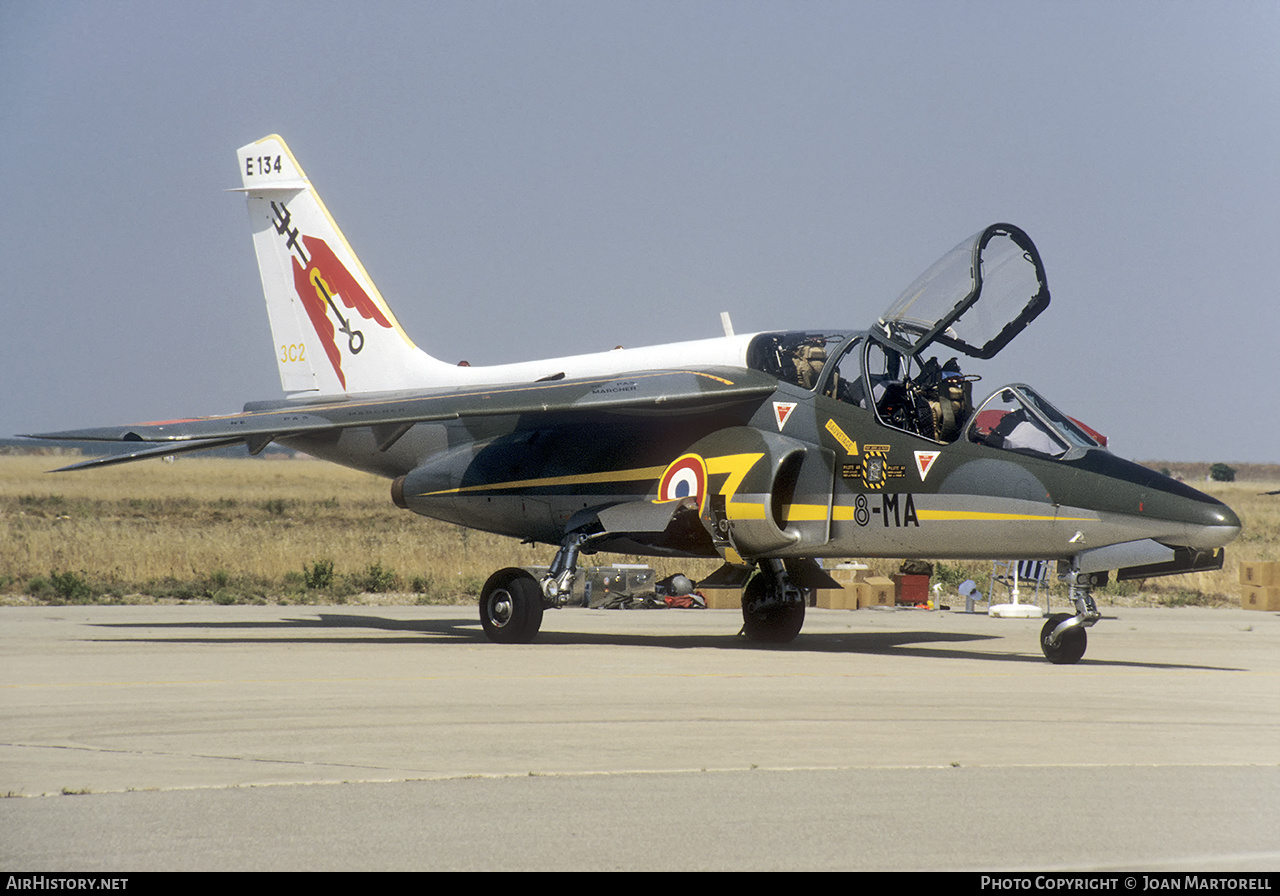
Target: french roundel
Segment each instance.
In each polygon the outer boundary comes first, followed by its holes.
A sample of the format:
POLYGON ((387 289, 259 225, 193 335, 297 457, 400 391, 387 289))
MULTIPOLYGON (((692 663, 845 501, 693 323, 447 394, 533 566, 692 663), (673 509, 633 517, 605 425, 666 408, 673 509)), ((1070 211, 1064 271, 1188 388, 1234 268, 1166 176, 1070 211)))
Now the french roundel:
POLYGON ((695 454, 685 454, 669 465, 660 478, 658 493, 658 500, 665 501, 692 498, 698 503, 699 513, 704 509, 707 479, 705 464, 702 458, 695 454))

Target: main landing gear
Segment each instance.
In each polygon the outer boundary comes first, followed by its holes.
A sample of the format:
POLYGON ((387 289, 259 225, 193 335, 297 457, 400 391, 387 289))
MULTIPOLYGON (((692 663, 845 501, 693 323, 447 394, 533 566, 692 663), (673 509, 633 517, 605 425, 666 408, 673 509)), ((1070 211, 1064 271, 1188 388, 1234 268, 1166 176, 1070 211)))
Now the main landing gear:
POLYGON ((512 567, 500 570, 489 577, 482 590, 480 600, 480 620, 486 635, 495 643, 529 643, 540 630, 544 608, 564 606, 569 600, 574 582, 578 555, 591 538, 584 533, 571 533, 565 538, 547 573, 539 581, 526 570, 512 567))
POLYGON ((1093 625, 1101 616, 1091 596, 1091 588, 1105 583, 1105 574, 1073 572, 1064 577, 1070 587, 1070 596, 1077 609, 1075 616, 1063 613, 1052 615, 1045 624, 1040 635, 1040 644, 1045 657, 1054 664, 1074 664, 1082 658, 1087 646, 1086 628, 1093 625))
POLYGON ((751 576, 743 590, 742 605, 744 623, 742 632, 750 640, 765 643, 789 643, 797 636, 804 622, 806 599, 804 591, 793 584, 782 560, 760 560, 758 571, 751 576))
POLYGON ((529 643, 539 631, 543 615, 543 600, 538 584, 531 574, 521 568, 506 568, 494 573, 485 583, 480 600, 480 620, 486 635, 495 643, 529 643))
MULTIPOLYGON (((482 590, 479 605, 480 622, 487 637, 497 643, 528 643, 538 634, 545 609, 565 606, 570 601, 579 553, 587 548, 592 536, 574 532, 566 537, 546 574, 539 580, 526 570, 513 567, 500 570, 489 577, 482 590)), ((781 560, 761 560, 742 590, 743 634, 751 641, 776 644, 788 643, 796 637, 805 621, 806 592, 793 582, 781 560)))

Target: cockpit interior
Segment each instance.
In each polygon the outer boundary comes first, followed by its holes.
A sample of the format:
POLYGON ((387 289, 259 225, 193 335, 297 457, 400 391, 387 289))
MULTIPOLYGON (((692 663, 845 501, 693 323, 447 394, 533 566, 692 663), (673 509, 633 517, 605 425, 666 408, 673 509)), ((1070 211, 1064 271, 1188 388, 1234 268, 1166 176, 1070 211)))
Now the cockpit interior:
POLYGON ((975 409, 972 385, 982 377, 963 371, 958 355, 943 361, 925 351, 942 345, 976 359, 991 359, 1049 305, 1049 296, 1041 260, 1029 238, 1015 226, 1000 224, 986 228, 948 253, 906 290, 869 332, 784 331, 757 334, 748 346, 747 365, 806 390, 873 411, 882 424, 946 445, 960 439, 1022 453, 1057 458, 1104 446, 1105 441, 1051 405, 1028 386, 1016 384, 999 388, 975 409))

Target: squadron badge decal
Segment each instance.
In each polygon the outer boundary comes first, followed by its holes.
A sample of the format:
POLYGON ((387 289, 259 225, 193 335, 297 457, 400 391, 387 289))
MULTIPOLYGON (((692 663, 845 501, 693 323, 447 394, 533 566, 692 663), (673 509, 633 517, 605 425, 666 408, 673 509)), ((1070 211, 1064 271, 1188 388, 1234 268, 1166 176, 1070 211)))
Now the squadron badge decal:
POLYGON ((298 228, 290 226, 292 217, 286 205, 272 201, 271 207, 275 217, 273 223, 277 232, 287 238, 287 245, 293 254, 293 269, 295 290, 320 340, 340 382, 346 388, 346 379, 342 369, 342 356, 336 336, 338 331, 347 337, 347 349, 353 355, 359 354, 365 343, 363 331, 354 327, 355 315, 389 329, 393 326, 376 304, 361 287, 324 239, 300 234, 298 228), (356 313, 344 315, 338 304, 339 298, 343 306, 356 313), (337 330, 329 316, 331 311, 338 324, 337 330))

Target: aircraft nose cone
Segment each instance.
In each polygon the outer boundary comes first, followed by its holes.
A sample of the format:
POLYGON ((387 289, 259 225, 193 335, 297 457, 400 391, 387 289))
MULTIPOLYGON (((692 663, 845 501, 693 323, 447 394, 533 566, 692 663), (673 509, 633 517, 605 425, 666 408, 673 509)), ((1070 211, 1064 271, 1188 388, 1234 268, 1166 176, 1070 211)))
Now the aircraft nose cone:
POLYGON ((1241 521, 1234 511, 1221 501, 1182 482, 1162 475, 1150 469, 1102 451, 1091 451, 1075 464, 1087 489, 1082 498, 1106 509, 1118 511, 1142 522, 1138 527, 1150 538, 1167 545, 1178 545, 1200 550, 1215 550, 1228 544, 1241 533, 1241 521), (1101 480, 1090 477, 1089 473, 1101 474, 1101 480))
POLYGON ((1179 517, 1184 521, 1186 546, 1201 549, 1215 549, 1225 546, 1240 534, 1242 526, 1240 519, 1230 507, 1211 497, 1198 493, 1198 499, 1182 499, 1179 517))
POLYGON ((1242 524, 1235 512, 1225 504, 1220 504, 1216 506, 1209 506, 1204 509, 1206 535, 1214 539, 1212 547, 1220 547, 1224 546, 1236 538, 1241 532, 1242 524))
POLYGON ((1167 521, 1172 528, 1166 533, 1166 537, 1156 539, 1171 544, 1181 544, 1191 548, 1206 550, 1215 550, 1224 546, 1236 538, 1241 533, 1241 521, 1232 509, 1216 498, 1193 488, 1184 483, 1158 476, 1146 482, 1143 500, 1146 512, 1167 521))

